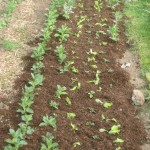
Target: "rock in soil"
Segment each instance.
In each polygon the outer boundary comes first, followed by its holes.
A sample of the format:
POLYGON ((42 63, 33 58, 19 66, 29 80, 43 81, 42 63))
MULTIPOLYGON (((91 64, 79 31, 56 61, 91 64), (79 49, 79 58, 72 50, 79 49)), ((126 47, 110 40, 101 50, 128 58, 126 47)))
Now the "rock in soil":
POLYGON ((135 89, 133 90, 132 99, 133 103, 138 106, 142 106, 144 104, 145 100, 144 95, 140 90, 135 89))

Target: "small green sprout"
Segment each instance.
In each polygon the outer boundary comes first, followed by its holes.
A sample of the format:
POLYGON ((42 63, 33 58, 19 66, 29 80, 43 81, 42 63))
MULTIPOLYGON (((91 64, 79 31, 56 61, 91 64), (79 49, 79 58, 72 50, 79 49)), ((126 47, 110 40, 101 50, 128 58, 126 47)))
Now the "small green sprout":
POLYGON ((59 104, 57 102, 53 101, 52 100, 49 104, 52 108, 57 109, 58 109, 59 104))
POLYGON ((93 98, 95 93, 95 91, 90 91, 88 94, 90 98, 93 98))
POLYGON ((113 125, 108 133, 111 134, 116 135, 114 134, 119 134, 121 132, 120 128, 122 127, 119 125, 113 125))
POLYGON ((74 65, 72 68, 72 72, 78 74, 79 72, 79 71, 74 65))
POLYGON ((80 142, 76 142, 74 143, 73 144, 74 149, 75 148, 82 145, 81 144, 80 142))
POLYGON ((111 102, 104 102, 103 105, 104 108, 109 108, 114 104, 111 102))
POLYGON ((76 117, 76 114, 74 113, 67 113, 67 117, 68 119, 72 119, 76 117))
POLYGON ((68 97, 66 97, 66 105, 71 105, 72 103, 70 98, 68 97))
POLYGON ((116 143, 123 143, 125 141, 123 139, 118 138, 112 142, 116 143))
POLYGON ((74 133, 79 130, 78 129, 78 128, 76 124, 71 123, 70 125, 72 129, 72 130, 74 133))
POLYGON ((63 95, 67 95, 67 91, 66 93, 67 88, 65 86, 61 87, 60 85, 57 85, 57 91, 55 92, 55 96, 60 99, 61 99, 62 94, 63 95))

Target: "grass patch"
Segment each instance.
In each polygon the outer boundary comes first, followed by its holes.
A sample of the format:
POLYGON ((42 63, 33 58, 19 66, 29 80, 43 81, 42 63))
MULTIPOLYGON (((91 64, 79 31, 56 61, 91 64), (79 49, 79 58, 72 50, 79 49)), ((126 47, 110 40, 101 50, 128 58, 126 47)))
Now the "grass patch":
POLYGON ((148 0, 140 0, 131 2, 125 4, 125 13, 128 18, 129 18, 126 24, 128 36, 129 40, 133 42, 134 48, 134 49, 138 51, 140 55, 140 60, 142 67, 142 74, 144 75, 149 72, 150 72, 150 1, 148 0))
POLYGON ((5 40, 1 42, 0 45, 2 45, 3 48, 8 51, 13 51, 20 46, 19 45, 17 42, 16 42, 5 40))

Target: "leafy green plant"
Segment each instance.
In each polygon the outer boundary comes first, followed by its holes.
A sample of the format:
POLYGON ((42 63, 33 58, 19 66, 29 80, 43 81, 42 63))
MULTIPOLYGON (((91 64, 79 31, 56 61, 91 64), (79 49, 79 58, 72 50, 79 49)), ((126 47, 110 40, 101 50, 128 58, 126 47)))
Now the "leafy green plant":
POLYGON ((99 11, 102 9, 102 4, 101 0, 95 0, 94 3, 94 8, 99 11))
POLYGON ((11 150, 9 149, 14 150, 20 149, 19 148, 24 146, 28 144, 27 143, 24 139, 24 135, 22 133, 21 129, 17 129, 16 131, 13 129, 9 129, 9 132, 12 137, 12 139, 6 139, 6 141, 8 144, 9 145, 5 146, 5 150, 11 150))
POLYGON ((115 14, 115 18, 114 22, 117 24, 121 19, 122 17, 122 13, 120 11, 116 11, 115 14))
POLYGON ((67 117, 68 119, 72 119, 76 117, 76 114, 74 113, 67 113, 67 117))
POLYGON ((50 133, 48 132, 47 131, 46 136, 42 136, 42 138, 43 144, 42 142, 40 150, 59 150, 58 147, 58 143, 54 142, 54 138, 55 139, 53 135, 50 133))
POLYGON ((43 62, 39 61, 34 64, 33 65, 31 69, 34 73, 34 74, 38 74, 41 73, 41 70, 44 66, 43 62))
POLYGON ((63 95, 67 95, 67 91, 66 93, 67 88, 65 86, 61 87, 60 85, 57 85, 57 89, 55 93, 55 96, 60 99, 61 99, 62 94, 63 95))
POLYGON ((69 1, 65 3, 63 7, 63 16, 67 19, 71 18, 69 16, 72 12, 73 14, 73 9, 72 11, 74 4, 74 0, 67 0, 69 1))
POLYGON ((90 91, 88 94, 90 98, 93 98, 95 94, 95 91, 90 91))
POLYGON ((68 69, 70 65, 73 65, 75 63, 72 61, 67 61, 64 66, 64 67, 59 69, 60 73, 62 74, 69 71, 69 69, 68 69))
POLYGON ((83 23, 87 18, 86 14, 85 16, 81 16, 79 21, 77 22, 77 26, 80 30, 83 26, 83 23))
POLYGON ((92 121, 88 121, 87 123, 86 121, 86 126, 91 127, 95 126, 95 123, 92 121))
POLYGON ((110 35, 110 39, 112 39, 114 41, 118 41, 119 37, 118 39, 119 33, 118 34, 119 30, 117 24, 115 24, 110 27, 109 28, 108 30, 107 30, 110 35))
POLYGON ((91 114, 92 113, 96 114, 96 112, 94 108, 90 107, 89 106, 88 110, 91 114))
POLYGON ((80 142, 76 142, 74 143, 73 144, 74 149, 75 148, 82 145, 81 144, 80 142))
POLYGON ((109 108, 114 104, 111 102, 104 102, 103 105, 104 108, 109 108))
POLYGON ((79 73, 79 71, 74 65, 72 68, 72 72, 75 73, 79 73))
POLYGON ((52 108, 57 109, 58 109, 59 104, 57 102, 53 101, 52 100, 49 104, 52 108))
POLYGON ((78 128, 76 124, 71 123, 70 125, 71 127, 73 132, 76 133, 77 130, 78 132, 78 128))
POLYGON ((81 88, 81 83, 77 81, 77 85, 76 85, 71 89, 69 90, 73 91, 78 90, 81 88))
POLYGON ((97 69, 96 75, 96 79, 91 81, 88 81, 88 83, 95 83, 93 84, 98 85, 100 82, 100 77, 99 77, 101 72, 98 70, 97 69))
POLYGON ((62 42, 66 42, 68 37, 69 37, 69 36, 71 32, 70 31, 71 29, 66 25, 62 25, 61 28, 58 29, 58 34, 57 32, 54 36, 59 38, 59 41, 62 42))
POLYGON ((58 58, 59 63, 62 64, 65 60, 67 56, 66 57, 66 52, 63 46, 64 45, 59 45, 61 46, 57 46, 56 51, 55 49, 56 55, 58 58))
POLYGON ((113 135, 118 134, 122 131, 120 130, 121 126, 119 125, 113 125, 108 133, 111 134, 115 134, 113 135))
POLYGON ((67 105, 71 105, 72 103, 71 99, 68 97, 66 97, 66 103, 67 105))
POLYGON ((39 124, 41 125, 38 126, 52 126, 50 127, 54 128, 55 131, 57 127, 56 124, 56 118, 55 117, 46 115, 47 116, 43 116, 43 122, 39 124))
POLYGON ((125 141, 123 139, 118 138, 112 142, 116 143, 123 143, 125 141))

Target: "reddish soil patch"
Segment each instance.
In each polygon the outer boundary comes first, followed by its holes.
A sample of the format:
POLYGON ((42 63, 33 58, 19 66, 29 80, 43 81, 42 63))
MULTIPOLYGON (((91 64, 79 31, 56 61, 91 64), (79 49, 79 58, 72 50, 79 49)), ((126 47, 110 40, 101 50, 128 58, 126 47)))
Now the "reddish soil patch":
MULTIPOLYGON (((119 145, 114 143, 112 142, 118 137, 124 139, 124 143, 120 145, 123 150, 140 150, 140 147, 145 140, 146 136, 143 125, 134 115, 135 110, 134 109, 130 102, 132 92, 132 88, 129 82, 129 77, 127 73, 122 70, 116 62, 116 59, 121 58, 123 54, 127 49, 126 40, 124 33, 123 23, 120 24, 120 38, 119 42, 113 42, 110 40, 108 35, 100 35, 99 40, 95 39, 96 31, 101 30, 106 31, 109 25, 112 25, 114 16, 111 10, 104 1, 103 8, 99 14, 100 15, 93 15, 98 13, 93 7, 94 2, 90 0, 83 0, 84 6, 82 10, 82 15, 87 15, 89 20, 84 22, 84 25, 81 36, 78 38, 72 35, 69 37, 67 42, 63 44, 67 53, 67 60, 73 60, 76 68, 78 68, 80 74, 75 74, 70 71, 64 74, 60 74, 57 69, 60 65, 57 60, 54 50, 58 43, 57 39, 53 37, 48 45, 48 49, 52 49, 46 53, 44 60, 44 66, 43 72, 45 79, 44 83, 38 92, 38 94, 35 98, 35 102, 33 106, 34 114, 32 124, 36 129, 33 135, 28 137, 28 145, 21 150, 37 150, 40 148, 41 136, 46 134, 46 132, 51 132, 56 137, 55 141, 59 143, 59 150, 73 150, 73 143, 78 141, 82 144, 76 149, 83 150, 115 150, 119 145), (86 53, 91 49, 99 53, 96 57, 96 65, 101 72, 100 79, 100 85, 96 86, 91 83, 87 83, 87 81, 95 79, 95 71, 90 65, 95 64, 87 61, 88 56, 86 53), (53 129, 49 127, 39 127, 43 117, 47 114, 52 115, 53 113, 57 114, 57 131, 53 131, 53 129), (58 99, 54 96, 57 85, 66 86, 68 94, 72 101, 72 106, 67 106, 65 100, 65 95, 62 99, 58 99), (113 124, 121 124, 121 133, 118 135, 110 135, 106 132, 102 133, 98 132, 100 128, 110 129, 113 124), (81 89, 75 92, 70 91, 71 85, 71 78, 78 78, 81 84, 81 89), (95 98, 99 98, 103 101, 113 101, 113 106, 107 110, 95 102, 95 98), (59 109, 55 110, 49 107, 49 103, 52 99, 59 103, 59 109), (118 123, 102 121, 101 116, 103 114, 108 118, 117 118, 118 123), (96 23, 101 21, 102 18, 107 18, 107 26, 101 28, 95 25, 96 23), (68 111, 75 113, 77 117, 74 119, 67 119, 66 115, 68 111), (75 123, 78 127, 78 132, 73 133, 70 126, 70 123, 75 123), (92 90, 96 92, 92 100, 89 98, 88 93, 92 90), (89 121, 95 122, 95 126, 90 128, 85 124, 89 121), (109 43, 105 46, 100 46, 101 41, 109 43), (90 113, 88 108, 93 108, 96 113, 90 113), (97 135, 100 139, 94 140, 91 136, 97 135), (108 71, 109 67, 115 71, 110 74, 108 71), (99 86, 103 88, 101 92, 97 92, 99 86), (104 59, 110 60, 109 62, 105 63, 104 59), (72 51, 76 52, 73 56, 72 51), (105 53, 100 54, 101 50, 105 53), (92 44, 88 41, 92 41, 92 44), (74 43, 75 40, 77 44, 74 43)), ((17 80, 15 88, 20 89, 20 93, 21 93, 22 88, 28 81, 30 77, 30 69, 33 63, 33 61, 28 58, 26 60, 27 66, 24 71, 24 74, 17 80)), ((71 16, 71 21, 62 20, 58 20, 57 27, 59 27, 63 24, 69 25, 72 33, 77 33, 77 28, 76 24, 78 19, 75 15, 81 16, 81 9, 77 8, 71 16)), ((17 109, 19 100, 22 95, 18 94, 15 102, 10 107, 11 109, 6 116, 15 122, 13 128, 16 128, 19 121, 19 115, 17 118, 15 111, 17 109)), ((0 127, 2 132, 0 146, 2 150, 4 144, 4 140, 8 135, 8 125, 2 126, 0 127)))

